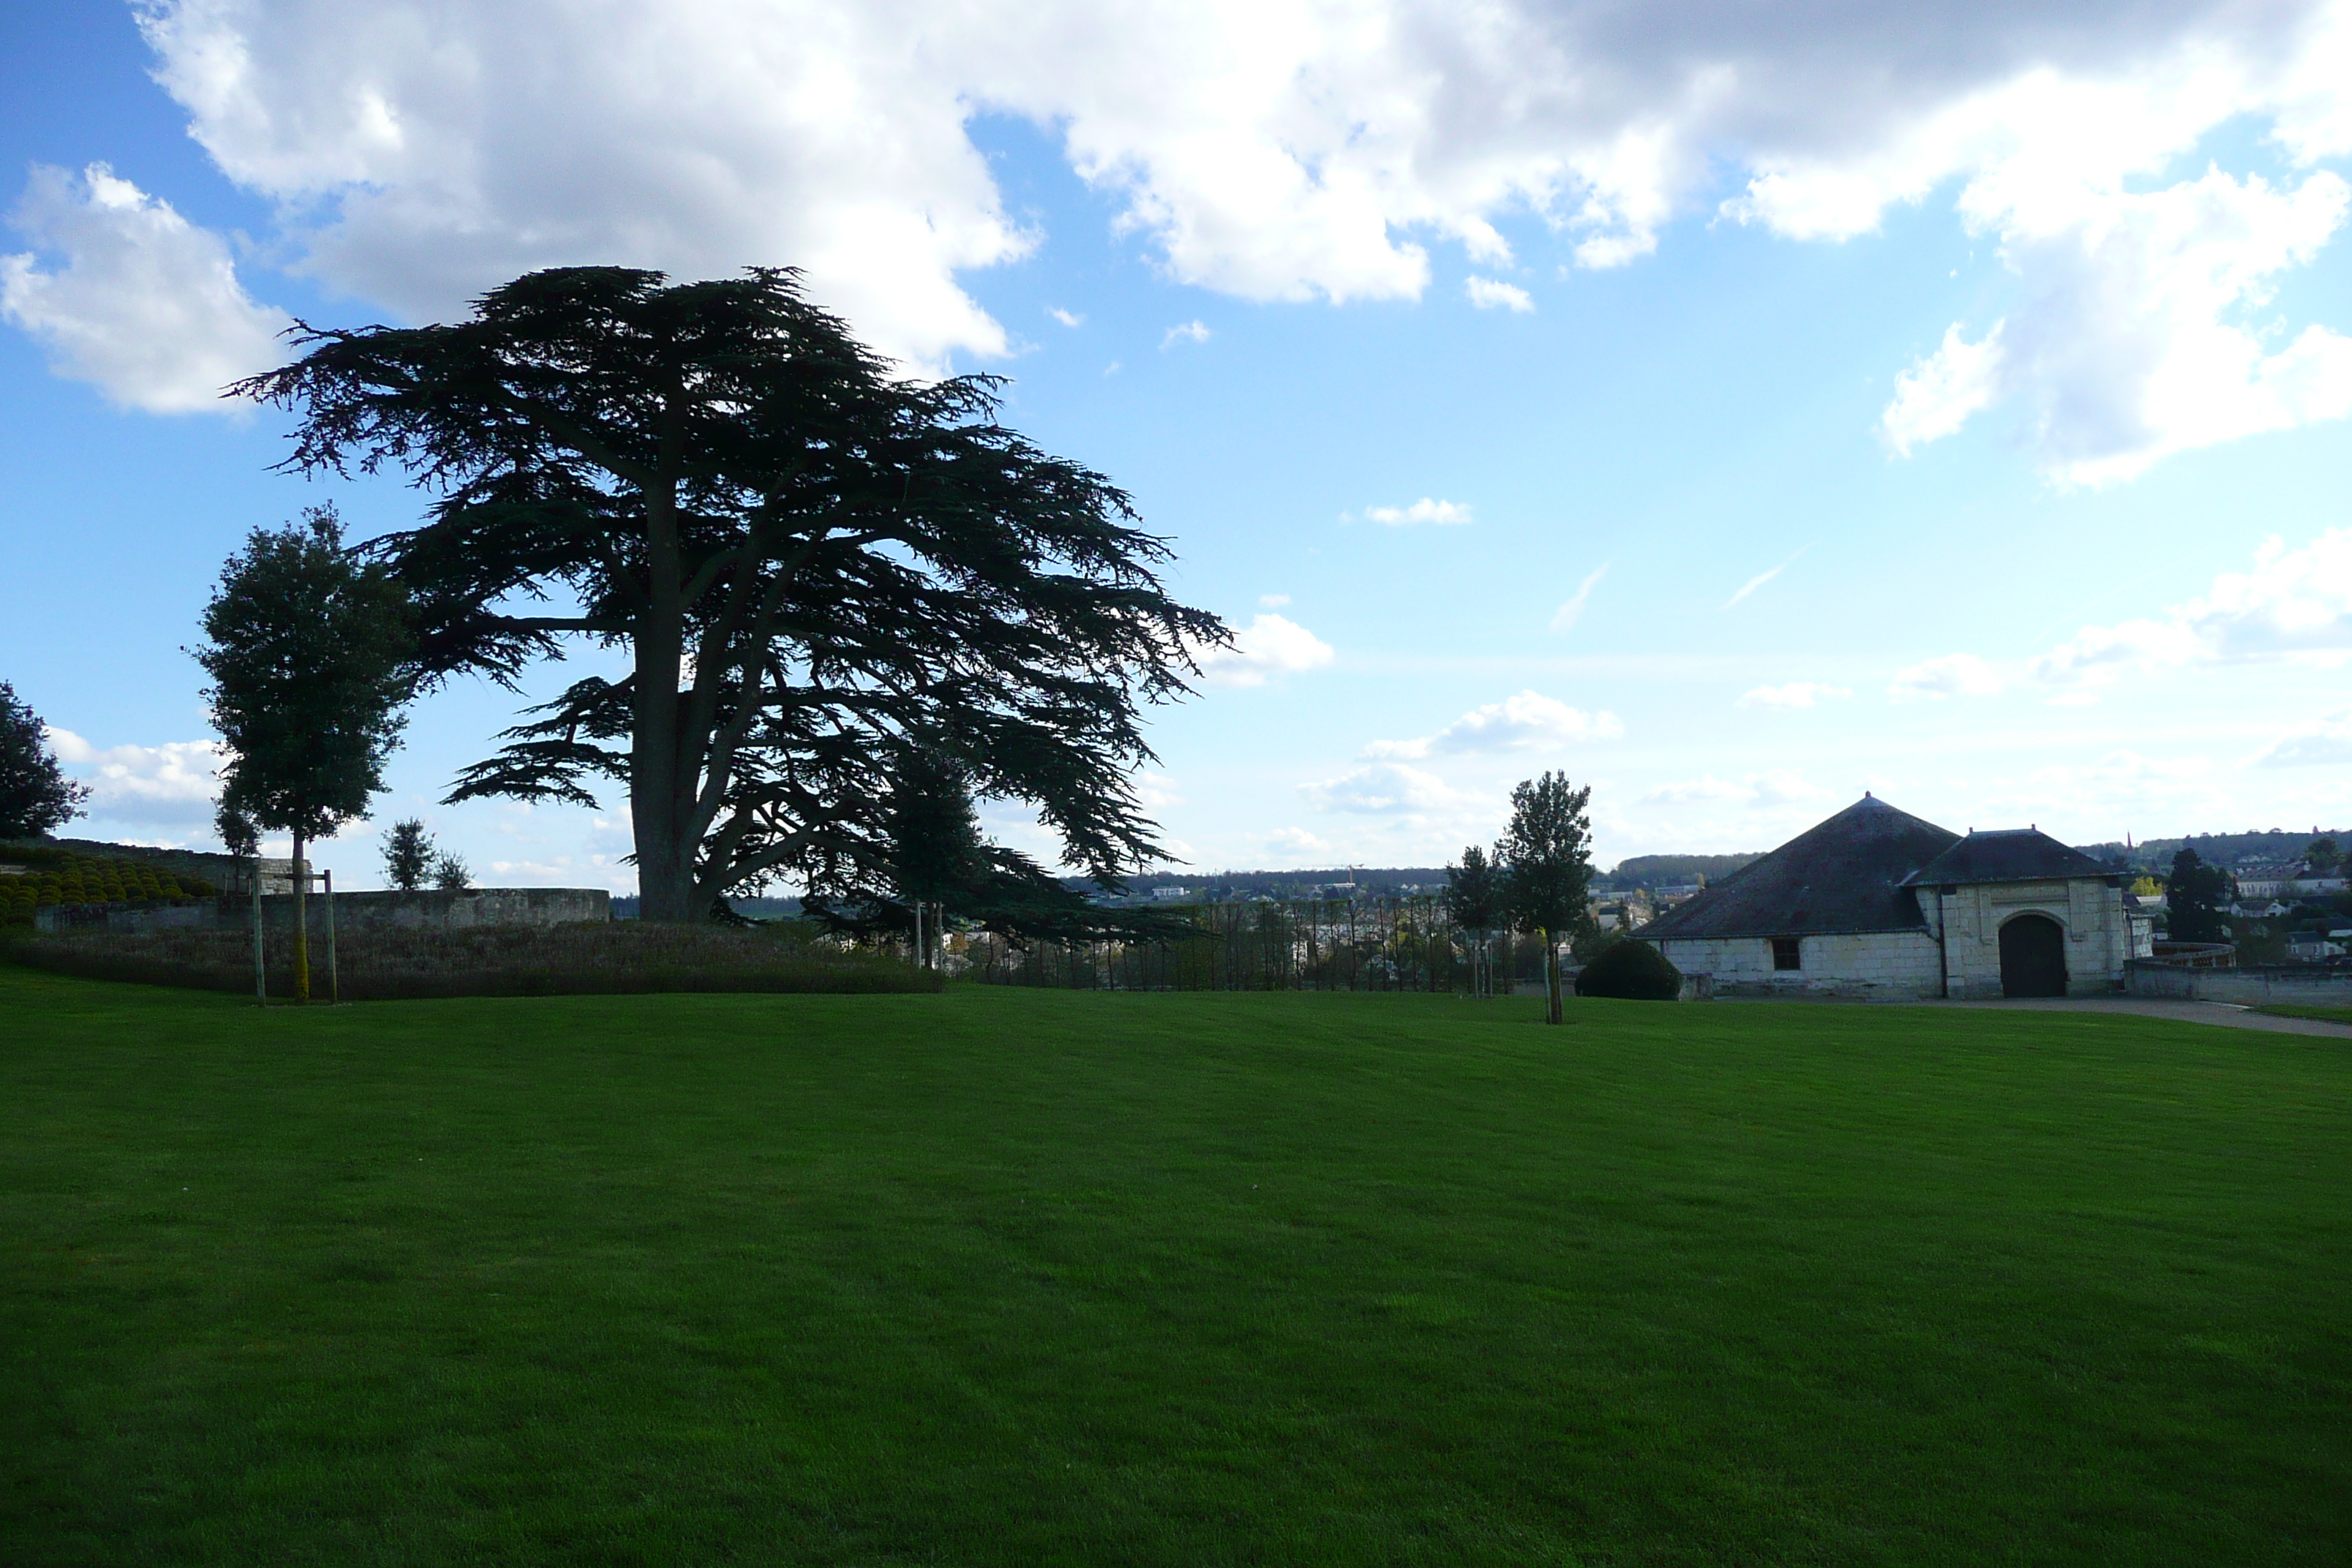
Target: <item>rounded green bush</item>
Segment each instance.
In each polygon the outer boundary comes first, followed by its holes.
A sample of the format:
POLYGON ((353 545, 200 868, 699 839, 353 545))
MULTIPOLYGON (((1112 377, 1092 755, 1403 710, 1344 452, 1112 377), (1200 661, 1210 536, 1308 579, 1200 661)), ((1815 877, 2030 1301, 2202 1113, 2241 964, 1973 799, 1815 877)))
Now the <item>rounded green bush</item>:
POLYGON ((1640 1000, 1675 1001, 1679 994, 1683 978, 1679 970, 1650 942, 1626 938, 1611 943, 1590 962, 1577 977, 1575 987, 1577 995, 1640 1000))

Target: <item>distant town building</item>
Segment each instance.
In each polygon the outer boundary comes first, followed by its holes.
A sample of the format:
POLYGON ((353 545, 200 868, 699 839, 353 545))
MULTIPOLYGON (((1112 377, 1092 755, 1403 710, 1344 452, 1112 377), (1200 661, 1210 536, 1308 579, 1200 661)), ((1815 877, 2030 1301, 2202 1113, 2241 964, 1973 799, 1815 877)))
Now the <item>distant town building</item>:
POLYGON ((2033 828, 1954 834, 1867 795, 1863 800, 1682 903, 1635 933, 1659 946, 1703 994, 1940 997, 2059 996, 2106 993, 2120 988, 2127 961, 2153 953, 2151 926, 2114 869, 2033 828))

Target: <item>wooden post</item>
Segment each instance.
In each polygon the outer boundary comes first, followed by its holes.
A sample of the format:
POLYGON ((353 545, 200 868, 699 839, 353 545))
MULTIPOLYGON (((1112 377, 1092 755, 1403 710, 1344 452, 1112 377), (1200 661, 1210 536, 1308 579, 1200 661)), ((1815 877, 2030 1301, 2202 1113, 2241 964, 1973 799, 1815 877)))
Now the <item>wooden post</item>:
POLYGON ((257 1005, 266 1007, 268 1004, 266 977, 265 931, 263 919, 261 880, 261 863, 257 849, 250 863, 249 889, 253 920, 254 963, 257 1005))
POLYGON ((913 942, 915 964, 919 969, 927 968, 927 951, 924 943, 923 900, 914 900, 912 907, 913 921, 913 942))
POLYGON ((306 1004, 310 998, 310 972, 307 936, 307 898, 310 871, 302 850, 306 847, 304 838, 298 834, 294 839, 293 879, 293 996, 296 1003, 306 1004))
POLYGON ((335 912, 331 869, 322 872, 327 917, 327 961, 329 973, 331 1005, 339 1005, 340 1001, 337 957, 335 912))

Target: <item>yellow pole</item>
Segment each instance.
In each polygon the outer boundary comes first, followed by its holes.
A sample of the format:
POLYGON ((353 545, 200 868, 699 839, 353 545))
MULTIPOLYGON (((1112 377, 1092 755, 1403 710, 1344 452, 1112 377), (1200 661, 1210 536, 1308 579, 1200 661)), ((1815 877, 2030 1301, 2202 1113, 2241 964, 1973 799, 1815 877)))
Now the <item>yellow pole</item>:
POLYGON ((294 841, 293 911, 293 998, 299 1005, 310 1000, 310 973, 307 942, 307 895, 310 875, 307 861, 303 855, 304 840, 298 835, 294 841))

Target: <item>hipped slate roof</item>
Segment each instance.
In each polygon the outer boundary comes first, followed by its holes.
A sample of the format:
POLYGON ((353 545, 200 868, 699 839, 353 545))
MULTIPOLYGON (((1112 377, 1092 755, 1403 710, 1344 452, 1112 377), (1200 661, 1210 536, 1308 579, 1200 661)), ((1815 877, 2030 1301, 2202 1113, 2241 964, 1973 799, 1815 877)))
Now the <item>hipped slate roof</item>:
POLYGON ((1867 796, 1640 929, 1644 940, 1744 937, 1917 930, 1925 925, 1906 879, 1960 841, 1958 835, 1867 796))
POLYGON ((1993 882, 2012 882, 2114 875, 2112 868, 2035 829, 1972 832, 1914 873, 1907 880, 1914 887, 1993 882))

